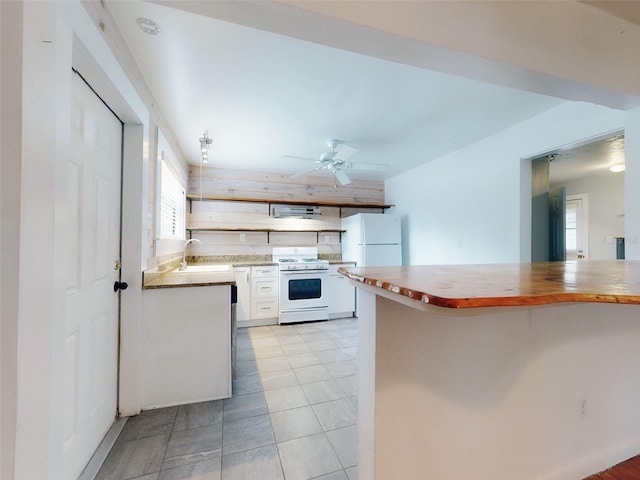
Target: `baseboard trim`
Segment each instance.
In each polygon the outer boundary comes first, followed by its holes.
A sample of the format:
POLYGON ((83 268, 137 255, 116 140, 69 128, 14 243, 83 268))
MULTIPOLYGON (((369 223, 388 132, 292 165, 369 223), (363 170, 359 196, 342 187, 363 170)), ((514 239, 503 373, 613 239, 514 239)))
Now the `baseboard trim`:
POLYGON ((254 327, 261 326, 278 325, 278 319, 276 316, 271 318, 258 319, 242 320, 237 320, 237 327, 239 328, 254 327))
POLYGON ((640 437, 636 436, 613 446, 603 449, 595 454, 586 456, 578 459, 551 473, 540 477, 539 480, 568 480, 583 479, 612 467, 637 455, 640 453, 640 437))
POLYGON ((113 423, 91 458, 84 470, 78 478, 78 480, 94 480, 108 455, 125 425, 129 417, 121 417, 116 419, 113 423))

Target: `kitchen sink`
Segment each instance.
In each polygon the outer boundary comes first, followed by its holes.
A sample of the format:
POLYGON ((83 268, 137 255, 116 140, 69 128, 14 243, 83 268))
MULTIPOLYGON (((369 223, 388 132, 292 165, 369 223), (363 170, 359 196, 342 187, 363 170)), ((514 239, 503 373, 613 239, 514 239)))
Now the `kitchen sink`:
POLYGON ((229 264, 206 264, 204 265, 187 265, 186 270, 177 270, 173 273, 204 273, 225 272, 229 272, 233 270, 233 266, 229 264))

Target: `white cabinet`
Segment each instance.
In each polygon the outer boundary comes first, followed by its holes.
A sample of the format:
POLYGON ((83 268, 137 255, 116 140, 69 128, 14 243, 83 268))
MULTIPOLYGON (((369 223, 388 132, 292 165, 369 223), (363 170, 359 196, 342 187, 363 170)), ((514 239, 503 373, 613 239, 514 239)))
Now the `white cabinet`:
POLYGON ((356 295, 354 286, 350 284, 347 278, 337 272, 338 268, 345 266, 355 266, 354 262, 329 266, 327 286, 329 312, 329 318, 339 318, 352 317, 355 310, 355 301, 356 295))
POLYGON ((237 290, 236 319, 240 327, 251 318, 251 267, 235 267, 234 271, 237 290))
POLYGON ((148 289, 143 292, 143 408, 153 408, 231 397, 231 287, 227 285, 212 286, 148 289))
MULTIPOLYGON (((251 267, 251 314, 252 320, 277 319, 279 313, 278 306, 278 266, 251 267)), ((275 321, 267 323, 278 323, 275 321)))
POLYGON ((235 270, 238 293, 237 315, 238 327, 242 327, 277 324, 279 312, 278 291, 278 266, 256 266, 254 267, 236 267, 235 270))

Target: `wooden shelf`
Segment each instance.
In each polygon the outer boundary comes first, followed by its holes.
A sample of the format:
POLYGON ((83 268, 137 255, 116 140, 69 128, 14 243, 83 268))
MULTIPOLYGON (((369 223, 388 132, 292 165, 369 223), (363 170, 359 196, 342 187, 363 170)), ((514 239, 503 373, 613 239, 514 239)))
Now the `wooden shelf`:
POLYGON ((341 202, 302 200, 265 199, 215 196, 204 196, 189 194, 185 197, 191 201, 230 201, 241 202, 264 203, 272 204, 293 205, 322 206, 326 206, 346 208, 372 208, 387 209, 396 206, 391 204, 373 203, 341 202))
POLYGON ((189 237, 192 237, 191 233, 195 231, 222 232, 254 232, 267 233, 267 243, 270 243, 270 233, 316 233, 316 243, 318 243, 320 234, 325 233, 337 233, 342 234, 347 230, 333 229, 308 229, 304 230, 298 229, 261 228, 235 228, 213 227, 205 227, 201 228, 185 228, 189 233, 189 237))
MULTIPOLYGON (((255 198, 216 196, 204 196, 189 194, 185 197, 190 201, 213 201, 240 202, 269 204, 269 212, 272 205, 328 206, 340 208, 339 218, 342 218, 342 208, 372 208, 384 210, 395 206, 390 204, 375 203, 339 202, 324 201, 298 200, 266 199, 255 198)), ((202 227, 198 228, 190 227, 186 228, 191 238, 193 232, 258 232, 267 234, 267 243, 270 243, 270 234, 275 233, 316 233, 316 242, 319 243, 320 235, 324 233, 338 233, 340 235, 346 231, 342 229, 326 229, 322 228, 312 229, 299 228, 255 227, 202 227)))
POLYGON ((232 227, 234 228, 216 227, 187 227, 186 231, 206 231, 229 232, 255 232, 278 233, 343 233, 347 230, 335 229, 291 229, 269 228, 257 228, 253 227, 245 228, 240 228, 232 227))

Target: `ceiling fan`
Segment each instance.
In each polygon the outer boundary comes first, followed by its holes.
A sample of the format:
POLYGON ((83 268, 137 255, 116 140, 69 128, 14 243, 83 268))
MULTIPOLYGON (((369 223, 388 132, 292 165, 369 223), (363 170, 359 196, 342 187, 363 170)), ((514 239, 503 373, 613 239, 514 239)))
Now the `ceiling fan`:
POLYGON ((306 157, 286 155, 287 158, 293 158, 314 161, 318 166, 295 174, 291 178, 307 174, 312 171, 326 169, 333 173, 342 186, 351 183, 350 179, 342 169, 384 170, 389 165, 349 162, 348 159, 359 151, 357 148, 342 141, 333 139, 326 142, 330 150, 322 154, 318 160, 306 157))

